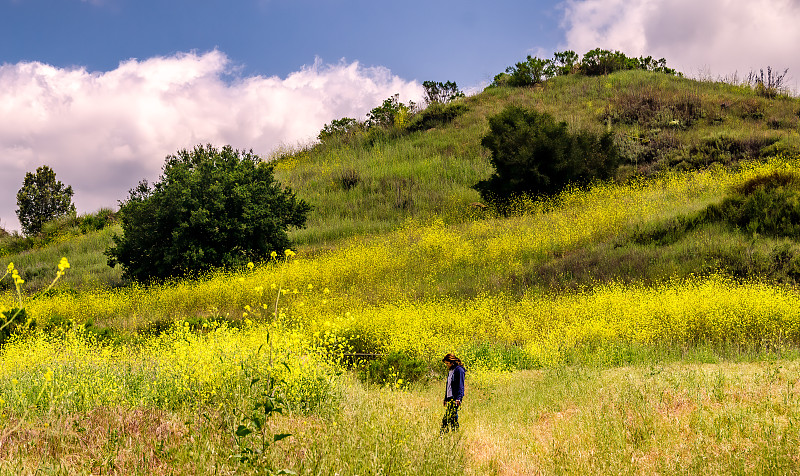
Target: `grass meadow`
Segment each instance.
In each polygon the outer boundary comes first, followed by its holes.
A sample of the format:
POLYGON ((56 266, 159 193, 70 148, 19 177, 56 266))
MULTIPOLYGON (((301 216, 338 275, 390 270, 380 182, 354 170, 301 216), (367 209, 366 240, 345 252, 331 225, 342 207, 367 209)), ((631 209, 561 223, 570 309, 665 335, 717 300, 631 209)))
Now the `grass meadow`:
POLYGON ((3 337, 0 353, 0 474, 280 474, 283 469, 302 475, 781 474, 800 472, 798 425, 800 414, 800 294, 780 258, 800 252, 794 241, 748 234, 720 222, 705 222, 690 230, 676 231, 675 224, 721 202, 738 184, 775 171, 797 170, 797 101, 790 98, 767 100, 740 86, 633 72, 597 78, 559 77, 530 89, 495 88, 464 100, 468 111, 449 125, 370 144, 358 141, 276 154, 276 175, 315 206, 308 228, 292 232, 298 249, 247 267, 147 285, 124 282, 118 269, 108 268, 104 253, 119 225, 0 257, 0 265, 14 264, 25 282, 18 292, 6 278, 0 300, 2 313, 24 306, 29 329, 3 337), (628 149, 627 171, 617 181, 570 189, 551 199, 520 201, 513 217, 471 205, 479 196, 469 187, 492 172, 479 143, 488 117, 509 103, 546 109, 575 128, 613 129, 628 149), (439 435, 445 371, 439 359, 454 351, 467 366, 466 395, 458 433, 439 435), (770 148, 765 157, 737 156, 729 141, 770 148), (368 372, 369 362, 352 360, 358 353, 379 354, 385 367, 378 378, 368 372), (63 255, 72 265, 52 289, 45 292, 63 255), (653 157, 650 142, 668 143, 653 157), (707 158, 717 165, 693 166, 707 158))

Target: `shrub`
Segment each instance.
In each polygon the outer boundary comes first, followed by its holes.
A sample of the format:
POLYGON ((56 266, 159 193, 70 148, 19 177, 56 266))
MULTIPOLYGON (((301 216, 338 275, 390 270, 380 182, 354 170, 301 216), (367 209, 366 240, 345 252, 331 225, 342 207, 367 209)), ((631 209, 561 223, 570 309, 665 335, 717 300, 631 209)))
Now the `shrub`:
POLYGON ((578 66, 578 71, 588 76, 593 76, 610 74, 617 71, 638 69, 669 74, 676 74, 675 70, 667 67, 665 58, 654 60, 651 56, 635 58, 636 57, 628 57, 623 53, 619 51, 613 51, 596 48, 586 53, 582 59, 578 66))
POLYGON ((747 233, 800 239, 800 175, 792 172, 775 172, 771 174, 754 178, 744 183, 720 204, 711 206, 707 209, 706 214, 709 219, 723 220, 747 233))
POLYGON ((690 126, 702 116, 702 102, 700 97, 697 93, 677 94, 671 94, 653 87, 639 87, 618 92, 609 102, 608 108, 603 117, 604 122, 609 120, 626 124, 634 124, 651 128, 684 128, 690 126))
POLYGON ((552 77, 570 74, 579 73, 589 76, 604 75, 623 70, 639 69, 673 75, 678 74, 674 69, 668 68, 664 58, 656 60, 651 57, 627 57, 624 53, 597 48, 586 53, 579 62, 577 54, 571 50, 554 53, 553 59, 543 59, 528 55, 525 61, 517 63, 513 66, 508 67, 505 72, 496 75, 489 87, 510 86, 520 87, 529 86, 542 83, 552 77))
POLYGON ((235 266, 265 258, 271 251, 289 248, 287 228, 304 226, 310 206, 287 188, 283 188, 274 179, 273 168, 251 152, 238 151, 226 146, 219 150, 209 145, 195 147, 192 151, 182 150, 176 155, 167 157, 162 176, 152 189, 144 180, 136 189, 131 190, 129 198, 120 207, 123 236, 115 235, 112 246, 106 250, 109 266, 120 264, 124 267, 123 276, 137 280, 160 279, 204 271, 216 267, 235 266))
POLYGON ((428 105, 435 104, 446 104, 458 98, 465 97, 464 93, 460 90, 455 82, 449 81, 445 83, 430 81, 423 81, 423 87, 425 90, 425 100, 428 105))
POLYGON ((399 94, 395 95, 383 101, 381 105, 372 109, 367 115, 367 119, 366 124, 368 128, 380 127, 385 128, 390 128, 394 127, 400 129, 404 128, 412 113, 414 108, 414 104, 405 105, 399 101, 399 94))
POLYGON ((779 96, 788 94, 788 88, 785 83, 785 78, 788 72, 788 68, 781 73, 773 72, 772 68, 768 66, 766 78, 763 69, 760 69, 760 74, 757 74, 753 71, 750 72, 746 81, 746 84, 750 85, 756 93, 760 96, 772 99, 779 96))
POLYGON ((746 159, 756 159, 764 155, 768 147, 780 140, 776 137, 759 137, 737 138, 726 136, 715 136, 703 140, 689 150, 688 156, 680 159, 685 162, 682 168, 691 168, 704 167, 714 163, 720 163, 726 165, 730 165, 746 159))
POLYGON ((507 82, 508 86, 517 87, 532 86, 541 83, 548 78, 547 74, 549 62, 546 60, 528 55, 526 61, 517 63, 513 66, 507 67, 506 72, 508 75, 507 82))
POLYGON ((443 126, 467 111, 466 105, 460 103, 446 104, 435 102, 419 113, 414 115, 408 124, 407 128, 411 132, 430 129, 443 126))
POLYGON ((497 115, 489 119, 489 131, 480 143, 490 151, 495 173, 488 179, 480 182, 474 186, 484 199, 500 204, 518 195, 545 195, 557 193, 568 184, 582 184, 598 179, 607 179, 613 176, 619 161, 619 154, 610 133, 599 135, 586 131, 570 132, 565 122, 556 122, 551 115, 510 105, 497 115))
POLYGON ((35 235, 40 231, 44 223, 60 217, 75 214, 75 207, 71 201, 73 193, 71 186, 66 186, 60 181, 56 180, 56 174, 51 168, 45 165, 38 168, 35 173, 26 173, 22 187, 17 194, 17 202, 18 208, 16 212, 21 226, 26 235, 35 235))
POLYGON ((561 76, 574 73, 578 64, 579 56, 573 50, 568 50, 561 52, 555 52, 554 57, 550 62, 546 71, 547 76, 561 76))
POLYGON ((78 217, 78 227, 83 234, 104 229, 105 227, 116 223, 117 215, 114 211, 108 208, 103 208, 92 214, 87 214, 78 217))
POLYGON ((317 137, 323 144, 329 142, 333 139, 336 139, 344 141, 352 140, 357 134, 363 130, 363 124, 352 118, 346 117, 340 119, 331 121, 331 124, 326 124, 320 132, 317 137))
POLYGON ((394 352, 386 355, 377 360, 373 360, 362 375, 362 377, 369 382, 393 386, 403 386, 420 380, 428 373, 428 365, 423 361, 399 352, 394 352))

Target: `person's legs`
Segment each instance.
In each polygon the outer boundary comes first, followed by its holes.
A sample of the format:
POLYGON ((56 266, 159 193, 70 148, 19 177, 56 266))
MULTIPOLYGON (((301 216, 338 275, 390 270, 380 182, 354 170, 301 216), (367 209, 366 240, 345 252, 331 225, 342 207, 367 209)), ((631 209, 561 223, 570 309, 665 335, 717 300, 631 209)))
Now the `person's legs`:
POLYGON ((451 431, 455 431, 459 429, 458 414, 459 405, 458 407, 453 400, 447 402, 445 409, 445 414, 442 421, 441 433, 445 433, 451 431))

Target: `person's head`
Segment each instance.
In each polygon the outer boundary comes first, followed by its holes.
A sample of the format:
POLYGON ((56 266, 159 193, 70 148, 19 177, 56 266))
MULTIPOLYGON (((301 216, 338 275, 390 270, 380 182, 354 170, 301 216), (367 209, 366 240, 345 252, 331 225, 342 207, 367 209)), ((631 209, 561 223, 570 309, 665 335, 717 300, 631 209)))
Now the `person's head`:
POLYGON ((463 368, 463 364, 460 359, 453 354, 452 353, 448 353, 443 357, 442 361, 447 365, 448 369, 449 369, 455 366, 462 366, 463 368))

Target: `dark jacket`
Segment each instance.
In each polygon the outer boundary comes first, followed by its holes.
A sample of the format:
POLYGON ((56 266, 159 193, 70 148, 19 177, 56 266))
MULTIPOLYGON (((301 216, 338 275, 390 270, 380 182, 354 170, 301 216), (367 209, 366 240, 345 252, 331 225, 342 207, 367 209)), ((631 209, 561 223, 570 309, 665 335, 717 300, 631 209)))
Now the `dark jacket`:
MULTIPOLYGON (((463 366, 457 365, 453 367, 453 377, 451 382, 452 392, 452 400, 457 400, 462 401, 464 396, 464 391, 465 369, 463 366)), ((445 400, 447 400, 447 387, 445 390, 445 400)))

